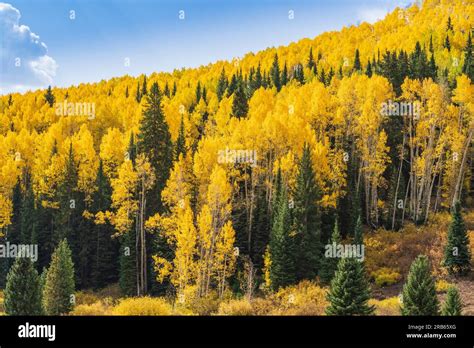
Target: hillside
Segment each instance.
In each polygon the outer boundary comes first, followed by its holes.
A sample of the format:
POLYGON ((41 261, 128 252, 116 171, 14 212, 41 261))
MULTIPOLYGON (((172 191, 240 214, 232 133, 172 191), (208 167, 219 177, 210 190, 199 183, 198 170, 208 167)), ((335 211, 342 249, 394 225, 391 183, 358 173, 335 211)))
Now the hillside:
MULTIPOLYGON (((470 0, 425 0, 422 7, 398 8, 374 25, 365 23, 297 42, 285 47, 271 48, 232 61, 138 77, 125 76, 90 84, 0 96, 0 236, 3 243, 38 245, 37 272, 53 269, 53 253, 65 239, 72 255, 75 289, 83 291, 119 286, 123 297, 150 295, 164 297, 171 303, 194 303, 190 313, 214 314, 220 302, 241 296, 265 298, 264 306, 275 304, 292 291, 303 291, 317 304, 307 313, 324 314, 326 294, 340 257, 326 256, 327 246, 344 243, 361 249, 367 274, 374 291, 373 301, 389 300, 393 306, 408 276, 409 266, 418 255, 427 254, 440 289, 449 283, 460 284, 463 300, 472 307, 470 264, 473 238, 458 221, 467 214, 468 230, 472 220, 474 105, 474 61, 471 36, 474 32, 474 2, 470 0), (460 247, 461 253, 450 267, 445 261, 446 245, 460 247), (448 243, 449 215, 452 211, 453 232, 466 235, 448 243)), ((1 259, 0 288, 4 288, 11 263, 1 259)), ((251 313, 270 313, 265 310, 241 304, 251 313)), ((223 305, 222 314, 231 314, 233 305, 223 305)), ((279 309, 272 314, 288 313, 279 309)))

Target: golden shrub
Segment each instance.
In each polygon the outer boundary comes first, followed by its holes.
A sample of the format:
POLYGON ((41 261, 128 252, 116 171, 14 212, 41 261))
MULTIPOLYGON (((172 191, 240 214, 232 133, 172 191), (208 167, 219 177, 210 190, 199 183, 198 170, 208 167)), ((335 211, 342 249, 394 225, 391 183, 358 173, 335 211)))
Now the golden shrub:
POLYGON ((235 299, 221 302, 219 306, 218 313, 216 314, 221 315, 245 316, 254 315, 252 305, 248 300, 244 299, 235 299))
POLYGON ((71 313, 71 315, 78 316, 92 316, 107 315, 111 315, 111 309, 107 304, 102 301, 100 301, 90 304, 85 304, 77 305, 71 313))
POLYGON ((446 293, 449 287, 454 285, 443 279, 438 279, 440 280, 437 280, 435 285, 436 289, 436 292, 441 293, 446 293))
POLYGON ((136 297, 134 298, 130 298, 122 299, 117 306, 113 307, 112 313, 115 315, 145 316, 162 315, 171 315, 173 311, 171 306, 166 300, 162 298, 140 297, 136 297))
POLYGON ((299 284, 282 289, 273 295, 276 308, 269 314, 286 315, 323 315, 328 304, 326 298, 326 289, 324 289, 310 281, 301 281, 299 284))
POLYGON ((99 297, 95 294, 91 292, 81 291, 79 291, 75 293, 76 306, 83 305, 90 305, 98 302, 99 301, 99 297))
POLYGON ((399 272, 393 269, 387 267, 383 267, 371 273, 371 275, 375 281, 376 285, 380 287, 387 286, 394 284, 400 281, 401 280, 401 276, 399 272))
POLYGON ((391 315, 393 316, 400 315, 400 302, 399 298, 397 296, 393 297, 381 300, 374 299, 370 299, 368 303, 375 306, 375 314, 378 315, 386 315, 390 316, 391 315))

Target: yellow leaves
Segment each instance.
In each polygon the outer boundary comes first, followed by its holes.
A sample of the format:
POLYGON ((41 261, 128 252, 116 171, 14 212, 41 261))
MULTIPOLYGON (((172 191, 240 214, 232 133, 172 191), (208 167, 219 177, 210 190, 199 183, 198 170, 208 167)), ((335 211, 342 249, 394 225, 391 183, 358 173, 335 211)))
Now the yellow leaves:
POLYGON ((0 237, 3 236, 2 230, 11 223, 11 216, 13 207, 10 199, 1 194, 0 195, 0 237))
POLYGON ((138 208, 138 203, 135 198, 135 191, 139 179, 138 174, 134 170, 132 162, 130 160, 124 161, 118 170, 118 177, 110 182, 113 190, 112 197, 112 207, 116 209, 112 222, 120 235, 126 233, 131 228, 133 221, 133 217, 138 208))
POLYGON ((230 216, 231 208, 230 201, 231 197, 232 189, 228 181, 227 175, 224 169, 216 164, 210 178, 210 183, 208 187, 207 198, 207 202, 213 214, 215 214, 224 219, 228 218, 230 216))
POLYGON ((155 255, 153 256, 154 264, 154 269, 157 274, 157 278, 158 282, 162 283, 167 277, 169 277, 173 269, 173 265, 167 260, 164 258, 155 255))
POLYGON ((112 178, 116 176, 117 167, 122 163, 125 158, 126 143, 122 134, 119 129, 115 128, 109 128, 106 133, 103 137, 100 146, 100 157, 103 163, 103 168, 105 175, 112 178))

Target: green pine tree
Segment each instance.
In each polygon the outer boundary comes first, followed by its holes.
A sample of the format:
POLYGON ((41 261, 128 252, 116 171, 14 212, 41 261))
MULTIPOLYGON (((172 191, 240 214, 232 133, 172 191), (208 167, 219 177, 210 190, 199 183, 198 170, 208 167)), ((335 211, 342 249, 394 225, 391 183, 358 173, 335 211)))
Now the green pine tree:
POLYGON ((49 105, 51 107, 53 106, 55 101, 55 97, 52 91, 51 86, 48 86, 48 88, 44 95, 45 100, 49 105))
POLYGON ((248 103, 245 92, 242 82, 239 82, 236 90, 234 94, 233 102, 232 107, 232 116, 239 118, 244 117, 247 115, 248 111, 248 103))
MULTIPOLYGON (((91 272, 92 284, 94 288, 101 288, 117 280, 118 278, 118 266, 117 262, 118 252, 118 245, 116 240, 111 237, 114 235, 114 229, 109 223, 104 224, 94 224, 92 227, 93 242, 93 247, 91 251, 92 257, 92 270, 91 272)), ((93 196, 93 200, 91 212, 95 214, 109 210, 111 207, 111 198, 112 190, 108 179, 103 170, 103 164, 100 159, 96 182, 96 190, 93 196)))
POLYGON ((4 304, 6 315, 39 315, 43 314, 41 300, 41 289, 40 278, 30 258, 24 257, 18 257, 8 273, 4 296, 5 296, 4 304))
POLYGON ((428 258, 424 255, 420 255, 412 263, 406 282, 403 287, 401 313, 405 316, 418 316, 422 315, 427 316, 439 315, 439 303, 436 295, 435 282, 434 278, 431 274, 430 264, 428 258))
MULTIPOLYGON (((323 284, 329 284, 333 278, 336 271, 339 259, 336 255, 325 253, 322 258, 321 262, 321 266, 319 272, 320 279, 323 284)), ((336 246, 340 244, 341 238, 339 228, 339 223, 337 217, 334 226, 333 232, 330 239, 330 246, 336 246)))
POLYGON ((449 53, 451 50, 451 46, 449 36, 448 34, 445 39, 444 46, 448 51, 449 53))
POLYGON ((337 269, 331 284, 327 298, 330 303, 326 310, 327 315, 349 316, 350 315, 371 315, 374 311, 374 307, 367 304, 370 297, 370 289, 366 277, 363 263, 354 258, 341 258, 338 264, 337 269))
POLYGON ((473 52, 472 37, 470 33, 469 34, 466 46, 464 50, 464 61, 463 68, 462 72, 468 76, 471 80, 472 81, 474 81, 474 61, 473 52))
POLYGON ((71 251, 66 240, 64 238, 59 244, 52 256, 51 262, 47 272, 43 293, 43 306, 47 315, 58 315, 65 314, 71 311, 74 303, 72 295, 74 295, 75 288, 74 277, 74 265, 71 256, 71 251))
POLYGON ((238 86, 238 79, 236 75, 234 73, 231 78, 230 82, 227 87, 227 97, 229 97, 237 90, 238 86))
POLYGON ((225 76, 225 72, 224 68, 222 68, 221 75, 219 78, 219 81, 217 81, 217 87, 216 94, 217 92, 217 97, 219 100, 220 101, 224 95, 225 91, 227 88, 227 77, 225 76))
POLYGON ((138 139, 137 147, 140 152, 146 155, 154 171, 155 177, 155 183, 147 199, 147 217, 154 213, 162 211, 161 193, 166 185, 172 165, 173 153, 173 148, 169 128, 164 116, 161 103, 162 96, 157 83, 154 82, 146 98, 146 103, 143 112, 143 116, 140 125, 140 133, 138 139))
POLYGON ((462 314, 463 305, 458 289, 454 286, 450 286, 448 289, 446 299, 443 305, 441 312, 443 316, 461 316, 462 314))
POLYGON ((450 274, 461 275, 465 275, 470 271, 471 267, 470 263, 471 259, 469 238, 462 215, 460 202, 457 201, 452 212, 452 219, 448 231, 447 243, 445 247, 444 253, 443 266, 447 268, 450 274))
POLYGON ((287 63, 285 62, 282 73, 281 72, 281 77, 280 82, 281 80, 281 86, 285 86, 288 82, 288 74, 287 63))
POLYGON ((273 219, 273 224, 271 232, 269 245, 271 257, 270 276, 271 283, 274 290, 293 284, 296 279, 295 255, 294 242, 293 237, 290 233, 290 226, 291 222, 290 211, 286 186, 281 183, 281 174, 279 174, 280 182, 277 186, 275 194, 275 205, 273 219))
POLYGON ((182 154, 184 158, 186 155, 185 131, 183 115, 181 116, 181 119, 179 131, 175 146, 175 160, 179 160, 179 155, 182 154))
POLYGON ((121 293, 125 296, 132 296, 136 295, 137 290, 136 289, 137 285, 136 284, 137 270, 136 259, 135 236, 135 230, 133 227, 129 232, 125 234, 120 237, 120 255, 119 260, 120 264, 119 287, 120 285, 121 293))
POLYGON ((355 245, 363 245, 364 242, 363 237, 363 232, 361 219, 360 215, 357 219, 354 231, 354 239, 353 241, 355 245))
POLYGON ((358 72, 362 71, 362 67, 360 59, 360 54, 359 49, 356 49, 355 54, 353 70, 354 72, 358 72))
POLYGON ((314 279, 318 274, 321 255, 321 245, 320 241, 321 235, 321 221, 318 203, 320 196, 319 188, 317 184, 309 146, 305 144, 299 165, 294 196, 294 206, 293 221, 296 234, 298 249, 297 269, 298 275, 298 280, 307 279, 314 279))
POLYGON ((311 47, 309 52, 309 56, 308 58, 307 67, 308 67, 310 71, 314 71, 315 67, 316 69, 316 64, 314 60, 312 47, 311 47))
POLYGON ((271 81, 274 87, 275 86, 278 92, 281 88, 281 76, 279 64, 278 57, 277 53, 275 53, 274 58, 270 72, 271 81))
POLYGON ((137 86, 135 98, 136 102, 139 103, 141 102, 142 94, 140 92, 140 85, 138 81, 137 82, 137 86))
POLYGON ((144 75, 144 79, 142 84, 141 95, 143 96, 147 95, 148 92, 147 87, 147 79, 146 75, 144 75))

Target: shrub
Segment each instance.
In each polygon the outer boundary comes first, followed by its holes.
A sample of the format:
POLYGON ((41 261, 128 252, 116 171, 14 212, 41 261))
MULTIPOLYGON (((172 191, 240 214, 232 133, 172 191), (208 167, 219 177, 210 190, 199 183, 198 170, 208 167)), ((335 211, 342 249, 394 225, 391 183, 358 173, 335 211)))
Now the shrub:
POLYGON ((233 300, 225 301, 220 303, 217 315, 227 315, 242 316, 246 316, 253 315, 253 309, 251 303, 245 299, 237 299, 233 300))
POLYGON ((383 267, 371 273, 371 275, 375 281, 376 285, 380 287, 387 286, 394 284, 400 281, 401 277, 400 273, 395 270, 391 269, 387 267, 383 267))
POLYGON ((399 298, 397 296, 389 298, 380 300, 372 299, 369 300, 369 305, 371 305, 375 306, 375 315, 382 315, 397 316, 401 314, 400 311, 400 302, 399 298))
POLYGON ((94 293, 90 292, 82 291, 78 291, 75 295, 76 306, 83 305, 90 305, 95 303, 99 301, 99 298, 94 293))
POLYGON ((172 307, 166 300, 162 298, 140 297, 135 298, 128 298, 121 300, 117 306, 113 308, 112 313, 115 315, 145 316, 147 315, 151 316, 156 315, 172 315, 172 307))
POLYGON ((447 292, 449 288, 452 284, 443 279, 439 279, 441 280, 436 281, 436 285, 435 285, 437 294, 438 293, 445 293, 447 292))
POLYGON ((80 316, 90 316, 109 315, 111 314, 110 309, 110 307, 106 305, 103 301, 97 301, 97 302, 90 304, 83 304, 77 305, 71 313, 71 315, 80 316))
POLYGON ((274 296, 273 302, 275 302, 276 308, 269 314, 286 315, 323 315, 328 304, 326 297, 326 290, 309 281, 301 281, 299 284, 285 288, 279 290, 274 296))

